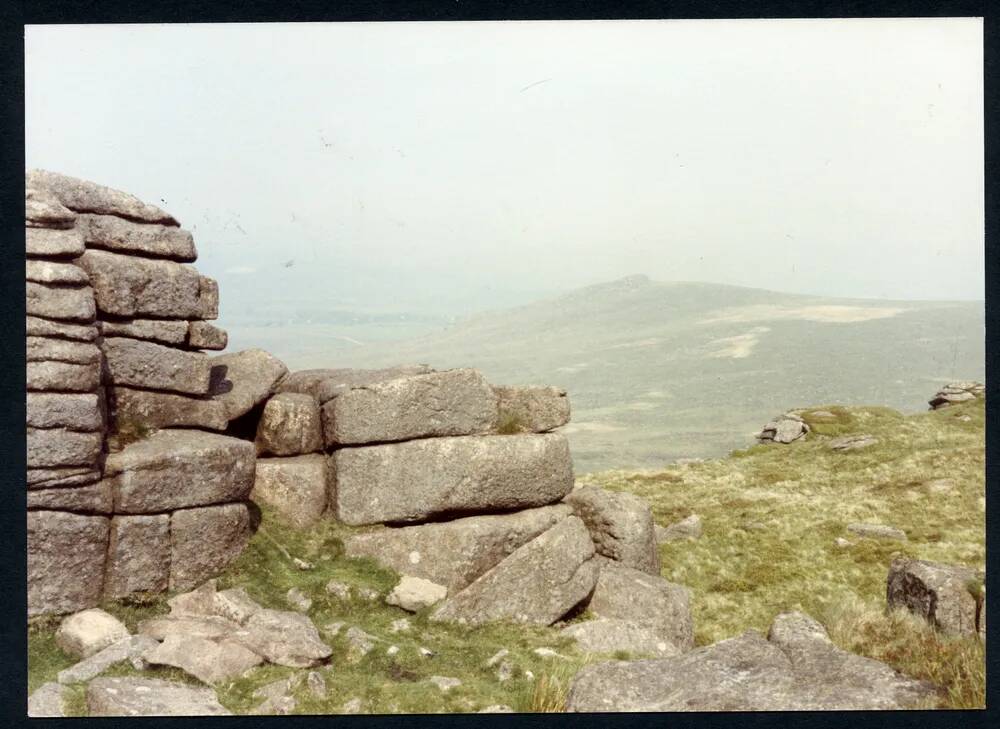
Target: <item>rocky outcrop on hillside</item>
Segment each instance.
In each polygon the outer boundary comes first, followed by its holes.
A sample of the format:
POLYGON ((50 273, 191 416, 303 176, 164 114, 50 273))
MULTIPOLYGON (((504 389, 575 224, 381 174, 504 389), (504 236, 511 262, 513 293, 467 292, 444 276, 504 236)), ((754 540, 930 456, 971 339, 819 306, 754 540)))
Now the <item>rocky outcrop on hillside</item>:
POLYGON ((928 402, 932 411, 959 403, 978 399, 985 398, 985 385, 979 382, 963 381, 950 383, 941 388, 928 402))
POLYGON ((769 442, 787 444, 803 438, 811 429, 799 415, 792 413, 786 413, 767 423, 756 437, 762 444, 769 442))

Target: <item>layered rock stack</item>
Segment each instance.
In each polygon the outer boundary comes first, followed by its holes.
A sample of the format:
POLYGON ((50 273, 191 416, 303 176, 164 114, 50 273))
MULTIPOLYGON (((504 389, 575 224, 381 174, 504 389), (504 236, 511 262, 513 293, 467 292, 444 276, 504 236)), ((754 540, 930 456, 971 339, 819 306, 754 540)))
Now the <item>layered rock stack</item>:
POLYGON ((776 443, 787 444, 803 438, 811 429, 800 416, 794 413, 786 413, 767 423, 756 437, 761 443, 776 443))
POLYGON ((928 402, 932 411, 956 404, 977 399, 985 398, 985 385, 978 382, 967 381, 951 383, 941 388, 928 402))
POLYGON ((190 265, 197 257, 192 237, 171 215, 126 193, 55 173, 35 170, 26 175, 27 440, 29 614, 72 611, 96 605, 102 598, 191 586, 222 568, 246 545, 252 524, 247 501, 253 483, 255 451, 249 442, 196 430, 153 431, 160 428, 192 427, 222 430, 263 398, 241 397, 223 358, 210 358, 203 350, 224 349, 228 336, 209 322, 218 316, 218 286, 190 265))

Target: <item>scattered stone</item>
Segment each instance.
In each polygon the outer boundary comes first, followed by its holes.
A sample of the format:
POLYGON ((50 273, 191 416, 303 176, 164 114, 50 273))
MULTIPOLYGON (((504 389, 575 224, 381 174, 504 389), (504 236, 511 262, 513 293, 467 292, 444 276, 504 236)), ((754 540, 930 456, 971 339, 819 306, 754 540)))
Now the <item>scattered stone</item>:
POLYGON ((331 637, 335 637, 339 634, 340 630, 344 627, 345 623, 341 621, 333 622, 328 624, 324 627, 324 631, 328 633, 331 637))
POLYGON ((312 667, 332 655, 332 649, 321 640, 318 632, 308 617, 294 612, 260 609, 249 617, 244 626, 231 637, 272 663, 298 668, 312 667))
POLYGON ((502 660, 499 665, 496 672, 497 679, 501 684, 513 678, 514 672, 514 666, 509 660, 502 660))
POLYGON ((81 341, 94 341, 97 335, 97 327, 93 324, 77 324, 32 316, 26 316, 26 336, 49 336, 81 341))
POLYGON ((479 710, 477 713, 514 713, 513 709, 507 705, 495 704, 479 710))
POLYGON ((298 371, 287 376, 279 385, 277 391, 311 394, 321 405, 353 388, 365 386, 394 379, 433 372, 427 365, 406 365, 383 369, 317 369, 298 371))
POLYGON ((411 629, 411 622, 406 618, 401 618, 392 621, 390 629, 391 633, 409 632, 411 629))
POLYGON ((357 714, 361 713, 362 707, 362 702, 360 698, 356 697, 346 702, 341 708, 341 714, 357 714))
POLYGON ((102 321, 96 323, 102 335, 106 337, 126 337, 157 342, 162 344, 175 345, 183 344, 186 338, 189 324, 183 320, 153 319, 128 319, 124 320, 102 321))
POLYGON ((440 676, 431 676, 428 681, 438 687, 442 692, 446 692, 454 688, 461 686, 462 682, 456 678, 440 676))
POLYGON ((399 653, 399 647, 395 645, 392 645, 387 649, 386 654, 389 656, 393 656, 399 653))
POLYGON ((181 669, 209 685, 214 685, 242 674, 251 668, 263 662, 261 657, 235 641, 223 639, 215 641, 199 637, 172 634, 165 637, 163 642, 143 654, 144 659, 152 664, 173 666, 181 669))
POLYGON ((128 629, 115 617, 98 608, 91 608, 66 617, 61 623, 55 634, 55 642, 64 653, 85 659, 122 639, 130 636, 128 629))
POLYGON ((200 275, 193 267, 171 261, 144 258, 91 249, 78 258, 77 263, 88 273, 98 309, 103 313, 118 317, 146 317, 170 319, 200 319, 202 308, 200 297, 200 275))
POLYGON ((325 588, 328 593, 343 601, 349 601, 351 594, 351 590, 350 586, 343 582, 336 580, 331 580, 326 584, 325 588))
POLYGON ((103 424, 98 396, 93 393, 60 393, 27 392, 26 397, 26 423, 29 427, 40 428, 66 428, 81 431, 101 430, 103 424))
POLYGON ((696 540, 700 538, 702 534, 702 519, 698 514, 693 514, 666 527, 661 527, 657 524, 656 533, 657 542, 661 544, 663 543, 685 539, 692 539, 696 540))
POLYGON ((498 415, 496 428, 517 428, 519 432, 547 432, 567 424, 570 419, 570 406, 566 391, 560 388, 548 386, 492 386, 496 398, 498 415))
POLYGON ((72 392, 90 392, 96 390, 100 383, 101 368, 97 363, 89 364, 77 364, 57 362, 27 362, 26 367, 26 390, 33 391, 58 390, 72 392))
POLYGON ((688 588, 602 558, 598 577, 589 604, 590 611, 597 617, 621 620, 649 629, 662 641, 670 643, 682 652, 689 650, 694 646, 692 619, 690 605, 691 594, 688 588))
POLYGON ((957 419, 962 422, 969 422, 973 419, 970 415, 966 414, 962 414, 957 416, 957 419))
POLYGON ((550 648, 544 647, 534 648, 533 653, 541 657, 548 658, 555 658, 566 659, 566 657, 561 654, 550 648))
POLYGON ((255 455, 252 443, 235 438, 196 430, 178 430, 159 431, 108 455, 105 465, 105 473, 112 483, 116 512, 126 514, 165 512, 179 508, 245 500, 253 487, 255 467, 255 455))
POLYGON ((449 597, 430 617, 435 621, 450 620, 465 624, 476 625, 493 620, 504 619, 546 625, 556 621, 591 593, 597 578, 597 566, 590 561, 594 554, 594 545, 585 526, 578 517, 569 516, 533 540, 515 550, 512 554, 461 591, 449 597))
POLYGON ((325 697, 327 692, 327 686, 324 677, 319 673, 315 671, 311 671, 307 674, 306 681, 307 687, 314 697, 319 698, 325 697))
POLYGON ((86 698, 89 716, 204 716, 227 715, 232 714, 219 703, 214 690, 165 680, 133 677, 102 677, 93 680, 87 687, 86 698))
POLYGON ((287 373, 287 367, 275 357, 260 349, 251 349, 230 354, 220 355, 209 359, 212 371, 211 390, 213 397, 224 404, 229 418, 234 419, 247 413, 274 393, 278 383, 287 373))
POLYGON ((600 618, 570 625, 560 631, 562 635, 575 639, 580 649, 586 653, 601 654, 609 654, 621 651, 626 651, 631 654, 647 654, 659 657, 677 655, 681 652, 679 648, 649 628, 620 619, 600 618))
POLYGON ((598 553, 625 565, 659 576, 661 566, 651 509, 647 502, 635 495, 627 492, 613 492, 591 486, 585 486, 574 490, 564 499, 588 527, 598 553))
POLYGON ((27 546, 28 616, 49 613, 69 613, 96 606, 101 599, 109 522, 109 518, 54 511, 32 511, 27 513, 27 546))
POLYGON ((418 650, 421 656, 428 658, 436 655, 434 651, 425 647, 419 647, 418 650))
POLYGON ((211 368, 207 357, 203 353, 185 351, 141 340, 116 337, 105 337, 102 343, 110 384, 117 386, 127 386, 176 392, 193 395, 206 395, 209 391, 211 368))
POLYGON ((359 587, 354 590, 358 598, 366 602, 376 602, 380 600, 382 596, 378 590, 368 587, 359 587))
POLYGON ((96 315, 94 292, 89 286, 73 286, 42 284, 29 281, 25 283, 26 303, 26 314, 32 316, 86 323, 93 322, 96 315))
POLYGON ((228 343, 228 333, 206 321, 191 321, 188 326, 187 337, 187 346, 196 349, 219 350, 225 349, 228 343))
POLYGON ((295 610, 306 614, 312 606, 312 600, 309 598, 298 588, 292 587, 286 594, 286 602, 295 610))
POLYGON ((294 711, 297 703, 291 693, 297 683, 297 679, 294 675, 287 678, 272 682, 257 689, 253 694, 254 698, 261 698, 265 701, 253 709, 253 713, 259 715, 288 715, 294 711))
POLYGON ((130 220, 173 226, 179 225, 174 218, 162 210, 152 205, 147 204, 130 194, 84 180, 53 172, 33 168, 26 173, 26 187, 43 193, 54 198, 66 208, 79 213, 91 213, 113 215, 130 220))
POLYGON ((889 526, 863 523, 854 523, 847 526, 847 530, 862 537, 877 539, 884 539, 906 541, 907 539, 906 533, 897 528, 889 526))
POLYGON ((320 453, 281 458, 259 458, 256 462, 256 476, 250 498, 255 502, 268 504, 295 528, 304 529, 316 523, 324 514, 327 504, 327 468, 326 457, 320 453))
POLYGON ((768 422, 756 437, 762 442, 773 442, 787 444, 803 437, 811 430, 800 416, 791 413, 787 413, 772 421, 768 422))
POLYGON ((76 257, 84 253, 85 247, 82 237, 76 229, 52 229, 29 227, 26 231, 26 255, 33 256, 76 257))
POLYGON ((835 545, 839 548, 846 548, 850 547, 854 545, 854 543, 848 540, 841 537, 835 538, 835 545))
POLYGON ((174 226, 147 223, 143 224, 132 222, 113 215, 82 214, 77 216, 77 228, 83 236, 86 244, 89 248, 97 248, 157 258, 165 258, 185 262, 193 262, 197 256, 194 242, 191 233, 174 226))
POLYGON ((366 656, 374 647, 374 642, 378 639, 355 626, 351 626, 346 632, 345 636, 352 658, 356 659, 366 656))
POLYGON ((27 464, 29 468, 47 468, 63 466, 89 466, 95 464, 100 456, 103 445, 103 435, 100 431, 94 432, 79 432, 63 428, 43 429, 27 427, 27 464))
POLYGON ((600 663, 584 667, 573 680, 567 701, 567 710, 576 712, 639 711, 776 711, 799 710, 865 710, 915 708, 937 695, 934 685, 904 677, 884 664, 842 651, 831 643, 819 625, 820 634, 816 633, 814 620, 808 627, 782 625, 790 619, 780 615, 774 623, 770 642, 754 631, 676 656, 651 660, 600 663))
POLYGON ((192 397, 176 393, 163 392, 122 387, 112 387, 110 391, 109 401, 113 409, 113 418, 115 429, 119 429, 124 422, 140 423, 152 428, 163 428, 192 427, 223 431, 228 426, 228 417, 225 406, 220 402, 213 399, 192 397))
POLYGON ((293 557, 293 563, 297 568, 301 570, 306 571, 314 569, 314 565, 307 561, 301 559, 297 557, 293 557))
POLYGON ((76 215, 67 208, 63 206, 53 194, 42 189, 26 186, 25 193, 25 220, 26 226, 48 228, 70 228, 74 226, 76 215))
POLYGON ((321 451, 323 447, 322 428, 318 403, 311 395, 294 393, 279 393, 269 399, 266 403, 257 428, 256 443, 258 454, 269 454, 279 456, 287 456, 321 451))
POLYGON ((448 588, 422 578, 408 575, 403 575, 398 583, 386 598, 387 604, 399 607, 410 612, 416 612, 439 602, 447 596, 448 588))
POLYGON ((936 410, 955 404, 969 401, 979 398, 985 398, 985 385, 978 382, 967 381, 951 383, 942 388, 928 401, 931 409, 936 410))
POLYGON ((985 610, 970 590, 970 585, 982 584, 985 573, 965 566, 939 563, 902 557, 898 557, 891 562, 887 578, 887 602, 889 609, 901 607, 921 617, 946 634, 957 635, 975 635, 979 631, 980 615, 985 620, 985 610))
POLYGON ((220 572, 243 552, 252 535, 250 513, 245 503, 226 504, 177 510, 171 514, 171 527, 170 590, 176 590, 189 588, 220 572))
POLYGON ((57 682, 47 682, 38 688, 28 698, 27 715, 32 718, 45 718, 66 717, 65 700, 65 688, 57 682))
POLYGON ((103 482, 92 483, 101 476, 95 471, 90 477, 79 480, 92 482, 63 488, 29 488, 27 495, 27 505, 29 509, 48 509, 96 514, 111 514, 113 510, 111 492, 107 484, 103 482))
POLYGON ((335 484, 334 491, 336 517, 349 525, 360 525, 391 521, 415 521, 436 514, 458 511, 513 509, 546 505, 565 496, 573 488, 573 475, 567 439, 561 433, 536 435, 447 437, 336 450, 329 456, 335 484))
POLYGON ((171 556, 170 517, 166 514, 127 516, 116 515, 111 519, 107 563, 104 586, 105 597, 120 598, 136 592, 163 592, 169 587, 169 568, 171 556))
POLYGON ((509 655, 509 650, 505 648, 502 648, 489 659, 486 663, 486 668, 491 668, 497 665, 505 658, 509 655))
POLYGON ((451 592, 460 590, 508 556, 516 549, 537 536, 571 513, 571 508, 566 503, 505 514, 468 517, 423 525, 383 528, 345 538, 345 554, 349 557, 371 557, 380 564, 398 573, 421 577, 444 586, 451 592))
POLYGON ((840 451, 861 449, 878 443, 878 439, 868 434, 854 434, 833 439, 828 443, 828 447, 832 450, 840 451))
POLYGON ((955 483, 954 480, 947 478, 943 478, 939 479, 934 479, 926 482, 926 485, 929 491, 933 493, 947 493, 953 491, 955 487, 955 483))
POLYGON ((40 283, 67 284, 80 284, 85 285, 89 283, 89 279, 85 271, 72 263, 43 260, 27 259, 25 263, 25 280, 40 283))
POLYGON ((349 390, 323 405, 323 423, 326 445, 382 443, 440 436, 456 436, 482 434, 490 431, 496 419, 496 398, 491 387, 477 370, 456 369, 394 379, 349 390))

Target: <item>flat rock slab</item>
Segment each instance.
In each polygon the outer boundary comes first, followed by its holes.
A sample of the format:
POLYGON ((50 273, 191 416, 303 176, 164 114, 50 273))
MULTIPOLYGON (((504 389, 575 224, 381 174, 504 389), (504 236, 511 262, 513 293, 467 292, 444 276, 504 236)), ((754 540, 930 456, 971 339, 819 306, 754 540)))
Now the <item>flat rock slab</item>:
POLYGON ((80 231, 88 248, 98 248, 186 262, 193 262, 197 256, 192 234, 173 225, 166 226, 156 223, 139 223, 123 219, 114 215, 80 214, 77 218, 77 227, 80 231))
POLYGON ((953 565, 906 558, 897 558, 891 563, 887 578, 887 602, 889 609, 901 607, 923 618, 947 635, 976 635, 985 616, 984 608, 970 590, 970 585, 982 585, 984 578, 984 572, 960 565, 953 565))
POLYGON ((213 689, 157 679, 129 677, 100 677, 92 681, 87 687, 86 698, 89 716, 209 716, 228 715, 232 713, 220 704, 213 689))
POLYGON ((248 507, 244 502, 177 510, 171 516, 171 549, 169 586, 171 590, 186 589, 217 575, 243 552, 253 534, 253 528, 248 507))
POLYGON ((91 483, 101 478, 100 470, 93 466, 79 466, 75 467, 28 468, 26 474, 29 491, 35 489, 50 489, 59 487, 81 485, 91 483))
POLYGON ((30 511, 27 515, 28 616, 50 613, 68 613, 96 606, 101 597, 109 523, 109 519, 101 516, 87 516, 57 511, 30 511))
POLYGON ((270 398, 266 403, 258 425, 255 441, 258 453, 279 456, 287 456, 304 454, 322 450, 323 446, 322 424, 319 404, 312 395, 299 393, 279 393, 270 398))
POLYGON ((46 260, 25 259, 25 280, 41 283, 84 285, 89 284, 89 278, 83 269, 71 263, 46 260))
POLYGON ((100 455, 103 443, 103 434, 99 432, 80 432, 63 428, 43 429, 27 427, 27 464, 29 468, 43 468, 63 466, 88 466, 96 463, 100 455))
POLYGON ((60 337, 66 339, 91 342, 96 339, 98 331, 94 324, 76 324, 68 322, 34 316, 26 316, 26 336, 43 336, 60 337))
POLYGON ((186 351, 150 342, 128 338, 106 337, 101 344, 105 356, 109 385, 123 386, 170 391, 193 395, 208 395, 211 375, 210 359, 202 353, 186 351))
POLYGON ((326 445, 380 443, 432 437, 486 434, 492 429, 496 420, 497 402, 491 387, 477 370, 456 369, 393 379, 351 389, 323 405, 323 424, 326 445))
POLYGON ((66 710, 65 703, 66 699, 64 687, 57 682, 48 682, 36 689, 28 698, 27 715, 32 718, 53 718, 66 716, 66 710))
POLYGON ((226 331, 205 321, 191 321, 188 326, 187 339, 187 345, 192 349, 221 350, 225 349, 228 343, 228 335, 226 331))
POLYGON ((60 684, 76 684, 86 682, 103 673, 113 666, 127 660, 132 661, 138 661, 144 652, 159 644, 154 638, 144 635, 136 635, 123 638, 108 646, 78 663, 58 673, 57 679, 60 684))
POLYGON ((177 225, 177 221, 171 216, 157 207, 143 202, 133 195, 88 181, 49 171, 37 169, 31 169, 26 174, 26 188, 42 191, 59 201, 61 205, 72 211, 114 215, 131 220, 169 225, 177 225))
POLYGON ((493 386, 497 399, 498 414, 497 427, 517 428, 520 432, 546 432, 567 424, 570 419, 570 404, 565 389, 549 386, 493 386))
POLYGON ((79 231, 72 229, 51 229, 36 227, 28 227, 26 231, 26 255, 31 256, 44 256, 74 258, 84 253, 85 247, 83 239, 79 231))
POLYGON ((226 638, 234 634, 241 627, 237 623, 216 615, 190 615, 180 614, 176 615, 172 613, 167 616, 152 618, 140 622, 138 626, 138 633, 162 642, 171 636, 196 637, 211 640, 218 640, 226 638))
POLYGON ((658 576, 661 568, 659 552, 651 508, 646 501, 634 494, 626 492, 613 492, 591 486, 586 486, 572 491, 564 500, 589 528, 597 553, 628 566, 658 576))
POLYGON ((250 497, 253 501, 270 505, 294 527, 300 529, 306 528, 317 522, 323 515, 327 506, 327 459, 322 453, 282 458, 259 458, 256 462, 256 477, 250 497))
POLYGON ((177 345, 185 344, 189 323, 183 320, 145 319, 135 319, 104 321, 97 322, 103 337, 126 337, 151 341, 164 344, 177 345))
POLYGON ((126 514, 157 513, 181 508, 228 502, 242 501, 248 498, 253 485, 255 466, 255 454, 252 442, 202 431, 177 429, 159 431, 144 439, 130 444, 120 451, 109 454, 105 463, 105 473, 112 483, 116 512, 126 514))
POLYGON ((278 359, 264 350, 252 349, 229 354, 216 356, 209 359, 212 371, 211 391, 213 398, 223 403, 231 420, 247 413, 275 392, 277 385, 287 373, 287 367, 278 359))
POLYGON ((369 557, 398 573, 421 577, 445 586, 453 593, 463 588, 507 557, 515 550, 541 534, 571 514, 571 506, 561 504, 500 515, 473 516, 447 521, 414 526, 385 528, 350 536, 345 539, 345 554, 350 557, 369 557))
POLYGON ((432 621, 452 621, 472 625, 503 619, 535 624, 548 625, 559 619, 588 596, 593 589, 597 575, 597 567, 591 559, 594 555, 594 547, 586 527, 579 518, 571 516, 564 519, 536 538, 524 545, 464 589, 449 597, 431 616, 432 621))
POLYGON ((828 447, 832 450, 839 451, 855 450, 865 448, 878 443, 878 439, 873 436, 866 434, 854 434, 833 439, 828 443, 828 447))
MULTIPOLYGON (((112 514, 112 497, 110 488, 106 483, 99 481, 100 473, 94 470, 79 478, 80 483, 63 487, 35 488, 30 487, 27 496, 27 509, 46 509, 94 514, 112 514)), ((70 481, 74 479, 68 478, 63 481, 70 481)))
POLYGON ((74 341, 50 337, 39 337, 27 336, 26 341, 26 358, 28 362, 43 361, 56 361, 83 364, 92 364, 100 362, 101 352, 94 343, 74 341))
POLYGON ((171 556, 170 517, 166 514, 129 516, 117 515, 111 520, 109 538, 108 556, 104 587, 105 596, 113 599, 124 597, 137 592, 163 592, 168 588, 171 556))
POLYGON ((595 616, 626 621, 649 629, 661 640, 669 642, 683 652, 691 649, 694 645, 692 616, 690 606, 691 594, 688 588, 610 560, 598 558, 599 574, 588 607, 595 616))
POLYGON ((912 708, 937 696, 934 686, 902 676, 881 663, 839 650, 825 638, 805 637, 797 642, 769 641, 754 630, 742 635, 674 657, 637 661, 599 663, 583 668, 572 682, 567 702, 568 710, 573 712, 859 710, 874 710, 912 708))
POLYGON ((198 319, 203 318, 202 278, 194 267, 172 261, 137 257, 89 248, 76 262, 88 272, 98 309, 107 314, 121 317, 144 318, 198 319))
POLYGON ((332 654, 332 649, 321 640, 318 631, 308 617, 295 612, 261 609, 252 614, 241 629, 234 634, 233 638, 274 664, 299 668, 316 666, 332 654))
POLYGON ((37 428, 66 428, 79 431, 91 431, 100 430, 103 426, 102 413, 97 393, 59 393, 27 392, 26 397, 26 426, 37 428))
POLYGON ((49 391, 92 392, 100 386, 101 368, 100 363, 81 364, 45 361, 47 362, 26 362, 26 389, 30 391, 49 391))
POLYGON ((176 428, 192 427, 221 431, 226 429, 229 421, 227 410, 224 403, 209 397, 196 397, 175 393, 124 387, 111 387, 108 392, 113 414, 112 421, 115 430, 127 422, 141 423, 152 428, 176 428))
POLYGON ((96 315, 94 290, 88 286, 80 286, 45 284, 28 281, 25 283, 26 303, 26 314, 32 316, 86 323, 92 322, 96 315))
POLYGON ((26 185, 25 194, 25 220, 26 226, 48 228, 72 228, 75 224, 76 214, 61 204, 53 194, 45 190, 36 188, 26 185))
POLYGON ((576 640, 579 649, 585 653, 598 654, 611 654, 622 650, 632 654, 647 654, 658 657, 677 655, 681 652, 674 644, 664 639, 649 628, 624 620, 605 618, 599 618, 569 625, 560 631, 562 635, 576 640))
POLYGON ((397 367, 378 369, 357 369, 343 368, 302 370, 290 374, 282 380, 277 391, 310 394, 322 405, 352 388, 365 386, 402 377, 429 373, 435 371, 426 365, 406 365, 397 367))
POLYGON ((907 541, 906 533, 897 528, 885 525, 861 523, 854 523, 847 526, 848 531, 862 537, 877 539, 881 539, 907 541))
POLYGON ((177 667, 207 684, 214 685, 239 676, 263 662, 263 658, 237 642, 228 639, 214 640, 199 637, 171 634, 166 637, 163 642, 148 650, 143 654, 143 658, 151 664, 177 667))
POLYGON ((340 520, 352 525, 421 520, 436 514, 517 509, 546 505, 564 497, 573 488, 573 475, 568 443, 562 434, 446 437, 382 445, 341 449, 330 455, 335 487, 335 511, 340 520))

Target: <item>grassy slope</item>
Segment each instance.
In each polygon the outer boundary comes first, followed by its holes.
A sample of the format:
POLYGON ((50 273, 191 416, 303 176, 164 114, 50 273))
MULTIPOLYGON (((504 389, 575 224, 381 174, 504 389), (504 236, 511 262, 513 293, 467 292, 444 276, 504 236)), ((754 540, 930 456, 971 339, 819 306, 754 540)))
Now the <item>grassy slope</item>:
MULTIPOLYGON (((806 440, 787 446, 756 446, 723 459, 638 473, 614 471, 580 477, 582 482, 638 493, 651 502, 656 520, 663 525, 695 512, 704 518, 704 536, 698 541, 662 545, 663 576, 692 588, 697 643, 706 644, 754 628, 766 630, 774 614, 800 608, 826 622, 835 640, 846 648, 883 660, 908 674, 931 679, 949 688, 942 707, 982 706, 985 694, 983 649, 977 640, 943 639, 909 616, 883 614, 886 569, 895 552, 941 561, 982 565, 985 556, 984 409, 981 402, 908 417, 883 408, 824 408, 837 416, 827 423, 807 415, 815 430, 806 440), (852 521, 880 522, 900 527, 910 535, 907 543, 866 541, 844 531, 852 521), (825 447, 825 436, 864 431, 880 438, 877 446, 838 454, 825 447), (833 542, 840 535, 856 542, 851 548, 837 548, 833 542)), ((330 578, 387 592, 395 576, 367 561, 342 558, 341 538, 350 528, 328 522, 304 533, 285 528, 277 517, 265 513, 264 525, 245 552, 220 580, 220 587, 243 585, 262 605, 284 608, 284 593, 295 585, 314 598, 310 616, 318 627, 342 620, 383 639, 368 657, 352 662, 342 634, 327 640, 334 649, 325 699, 314 699, 303 686, 296 690, 300 713, 336 713, 349 698, 361 697, 365 713, 473 711, 492 704, 506 704, 521 712, 559 708, 570 675, 587 660, 550 629, 498 624, 476 630, 428 623, 424 614, 411 617, 412 633, 391 634, 390 623, 407 614, 378 602, 340 602, 324 592, 330 578), (513 679, 501 685, 483 664, 503 646, 519 669, 513 679), (464 685, 445 694, 424 681, 433 675, 458 677, 464 685), (535 646, 553 647, 569 659, 542 658, 531 652, 535 646), (315 564, 310 572, 296 569, 283 552, 315 564), (437 652, 431 659, 419 655, 421 645, 437 652), (385 654, 389 644, 401 648, 394 659, 385 654)), ((29 687, 31 691, 74 662, 56 647, 52 636, 58 620, 39 620, 29 629, 29 687)), ((293 673, 292 669, 267 666, 217 689, 224 705, 241 713, 259 702, 250 697, 256 687, 293 673)), ((163 599, 144 605, 114 603, 104 606, 134 628, 141 618, 168 611, 163 599)), ((154 674, 194 682, 178 670, 157 669, 154 674)), ((83 711, 82 689, 76 689, 74 709, 83 711)), ((135 673, 127 664, 113 672, 135 673)))

